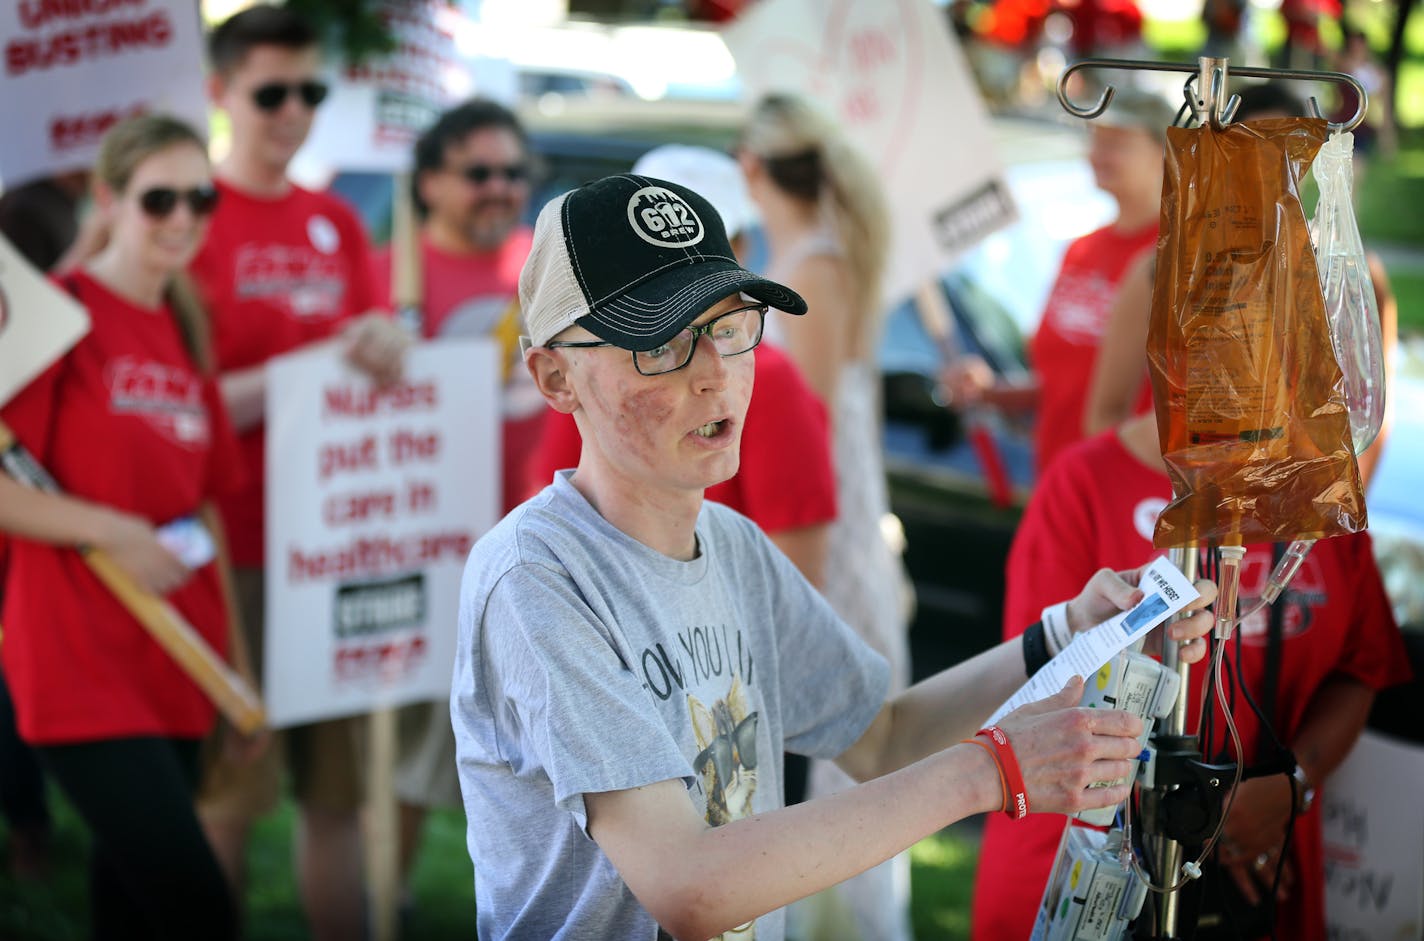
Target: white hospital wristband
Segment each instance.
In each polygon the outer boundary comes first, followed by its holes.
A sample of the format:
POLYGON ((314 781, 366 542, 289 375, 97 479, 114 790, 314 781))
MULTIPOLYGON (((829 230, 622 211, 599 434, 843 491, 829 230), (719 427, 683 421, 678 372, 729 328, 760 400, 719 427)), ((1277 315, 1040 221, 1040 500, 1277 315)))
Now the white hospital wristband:
POLYGON ((1050 606, 1042 610, 1041 618, 1045 631, 1045 640, 1050 656, 1057 656, 1072 641, 1072 632, 1068 622, 1067 609, 1069 603, 1065 601, 1050 606))

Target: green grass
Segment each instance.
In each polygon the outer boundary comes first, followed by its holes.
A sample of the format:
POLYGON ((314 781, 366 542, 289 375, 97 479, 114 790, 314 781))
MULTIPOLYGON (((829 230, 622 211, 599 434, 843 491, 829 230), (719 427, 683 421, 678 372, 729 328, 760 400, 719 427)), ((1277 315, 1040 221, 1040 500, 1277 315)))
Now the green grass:
POLYGON ((1391 283, 1399 303, 1399 328, 1401 334, 1418 335, 1424 334, 1424 269, 1418 269, 1407 272, 1395 271, 1391 273, 1391 283))
MULTIPOLYGON (((52 877, 43 884, 17 882, 0 865, 0 939, 7 941, 81 941, 87 937, 87 891, 84 861, 88 843, 81 823, 58 794, 52 792, 51 806, 57 817, 52 877)), ((442 810, 431 816, 413 879, 414 904, 405 923, 405 941, 468 941, 476 936, 472 867, 466 851, 463 813, 442 810)), ((978 827, 971 821, 946 830, 919 843, 912 850, 913 923, 919 941, 960 941, 968 937, 969 905, 977 849, 978 827)), ((250 941, 303 941, 307 938, 292 873, 290 840, 294 811, 289 800, 255 829, 249 857, 251 883, 248 890, 246 938, 250 941)))
POLYGON ((918 843, 911 849, 912 923, 917 941, 932 941, 936 939, 965 939, 969 938, 970 906, 979 835, 978 821, 968 821, 947 829, 918 843))
POLYGON ((1399 152, 1391 159, 1378 158, 1370 164, 1359 181, 1357 197, 1358 216, 1361 232, 1367 247, 1378 247, 1384 255, 1392 287, 1398 299, 1401 334, 1424 334, 1424 212, 1419 211, 1424 205, 1424 131, 1413 129, 1403 136, 1399 152))

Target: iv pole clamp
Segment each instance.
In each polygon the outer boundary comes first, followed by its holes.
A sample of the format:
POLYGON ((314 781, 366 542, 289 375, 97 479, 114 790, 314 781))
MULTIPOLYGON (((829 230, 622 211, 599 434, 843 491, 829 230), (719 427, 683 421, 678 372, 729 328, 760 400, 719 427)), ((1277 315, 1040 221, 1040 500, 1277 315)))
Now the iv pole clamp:
MULTIPOLYGON (((1082 59, 1069 66, 1060 77, 1057 86, 1057 97, 1063 109, 1080 118, 1089 119, 1099 116, 1108 109, 1117 90, 1110 84, 1106 85, 1095 104, 1086 107, 1075 104, 1068 96, 1068 85, 1075 72, 1092 69, 1169 72, 1189 75, 1196 80, 1196 95, 1191 92, 1189 79, 1186 101, 1198 123, 1207 123, 1219 131, 1233 119, 1238 97, 1226 94, 1228 76, 1313 82, 1328 82, 1351 86, 1358 96, 1357 109, 1347 122, 1327 125, 1331 134, 1352 130, 1364 120, 1368 104, 1368 95, 1362 84, 1353 76, 1340 72, 1246 67, 1230 68, 1226 58, 1200 57, 1196 66, 1184 63, 1096 58, 1082 59)), ((1309 98, 1312 116, 1322 117, 1316 97, 1309 98)))

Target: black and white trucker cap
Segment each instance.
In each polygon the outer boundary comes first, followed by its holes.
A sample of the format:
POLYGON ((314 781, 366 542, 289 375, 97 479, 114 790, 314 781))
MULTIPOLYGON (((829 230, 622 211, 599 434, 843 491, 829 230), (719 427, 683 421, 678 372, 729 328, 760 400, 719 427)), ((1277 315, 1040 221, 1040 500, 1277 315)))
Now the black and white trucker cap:
POLYGON ((720 217, 706 199, 686 187, 650 177, 627 174, 602 178, 559 196, 546 205, 536 221, 531 252, 520 275, 519 299, 532 346, 541 346, 575 323, 605 341, 632 351, 649 350, 666 342, 720 299, 739 292, 787 313, 804 315, 807 305, 795 291, 743 269, 733 254, 720 217))

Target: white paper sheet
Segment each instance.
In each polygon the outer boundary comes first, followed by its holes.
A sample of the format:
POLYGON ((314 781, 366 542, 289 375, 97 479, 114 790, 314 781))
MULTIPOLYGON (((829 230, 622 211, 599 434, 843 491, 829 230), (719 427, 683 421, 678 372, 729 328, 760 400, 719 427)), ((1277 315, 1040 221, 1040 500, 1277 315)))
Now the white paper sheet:
POLYGON ((987 723, 992 725, 1020 706, 1046 698, 1059 692, 1072 676, 1092 677, 1116 654, 1136 642, 1199 596, 1197 590, 1167 558, 1159 557, 1144 571, 1139 586, 1146 595, 1137 605, 1075 636, 1069 646, 1036 673, 1007 701, 996 710, 987 723))

